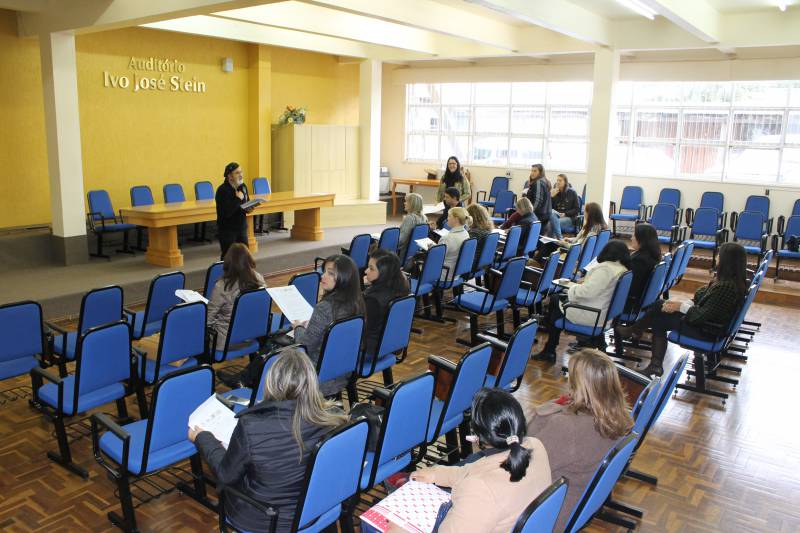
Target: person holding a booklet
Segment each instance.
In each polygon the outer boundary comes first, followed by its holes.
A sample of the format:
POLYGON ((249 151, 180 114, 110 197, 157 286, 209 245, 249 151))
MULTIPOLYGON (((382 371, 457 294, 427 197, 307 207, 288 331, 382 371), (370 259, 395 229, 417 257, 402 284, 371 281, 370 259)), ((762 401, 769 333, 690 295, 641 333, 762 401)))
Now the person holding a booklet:
MULTIPOLYGON (((517 519, 534 498, 551 484, 550 465, 547 452, 539 439, 527 436, 526 420, 521 406, 511 394, 500 389, 483 388, 475 396, 472 404, 470 426, 473 435, 466 437, 479 445, 482 451, 480 459, 462 466, 438 466, 411 473, 412 480, 451 488, 451 506, 438 527, 439 533, 506 533, 512 530, 517 519)), ((394 522, 386 532, 398 533, 408 531, 394 522)))
POLYGON ((630 268, 630 255, 627 245, 619 239, 612 239, 596 258, 598 265, 588 271, 584 279, 579 283, 570 283, 566 293, 567 297, 565 302, 561 301, 558 295, 551 295, 547 320, 549 331, 548 340, 542 350, 533 357, 535 360, 555 362, 556 358, 555 351, 559 343, 561 330, 555 327, 555 321, 564 316, 563 304, 572 303, 603 310, 599 317, 594 312, 572 308, 567 310, 566 319, 579 325, 590 326, 603 323, 619 277, 630 268))
MULTIPOLYGON (((288 348, 279 355, 267 373, 264 386, 264 401, 235 415, 237 422, 227 447, 211 432, 202 427, 190 427, 189 436, 213 472, 220 486, 229 486, 256 500, 273 504, 278 512, 276 532, 288 533, 291 529, 296 507, 304 482, 308 459, 315 445, 331 430, 347 422, 347 416, 324 399, 320 391, 315 369, 310 360, 299 350, 288 348)), ((269 532, 272 525, 260 511, 243 500, 229 493, 225 498, 226 517, 240 531, 269 532)))
POLYGON ((443 281, 452 276, 452 272, 456 265, 463 242, 469 238, 469 234, 467 228, 473 223, 471 218, 463 207, 453 207, 448 212, 448 225, 450 229, 445 235, 441 237, 438 244, 445 244, 446 250, 441 279, 443 281))
POLYGON ((494 225, 490 217, 488 210, 482 205, 478 203, 473 203, 467 207, 467 212, 472 219, 471 225, 469 224, 468 232, 470 238, 475 238, 477 242, 476 250, 472 270, 474 271, 477 265, 484 247, 487 238, 495 229, 494 225))
POLYGON ((249 197, 247 187, 243 180, 243 172, 240 165, 235 162, 231 162, 224 168, 224 175, 225 181, 217 188, 215 196, 217 219, 218 236, 221 252, 221 259, 224 260, 228 248, 234 243, 248 244, 246 214, 252 211, 252 207, 243 208, 243 204, 249 201, 249 197))
POLYGON ((404 207, 406 214, 403 218, 400 227, 400 232, 398 250, 398 257, 404 258, 411 239, 414 228, 418 225, 424 224, 428 224, 427 217, 422 213, 423 205, 423 199, 421 195, 417 193, 411 193, 405 196, 404 207))

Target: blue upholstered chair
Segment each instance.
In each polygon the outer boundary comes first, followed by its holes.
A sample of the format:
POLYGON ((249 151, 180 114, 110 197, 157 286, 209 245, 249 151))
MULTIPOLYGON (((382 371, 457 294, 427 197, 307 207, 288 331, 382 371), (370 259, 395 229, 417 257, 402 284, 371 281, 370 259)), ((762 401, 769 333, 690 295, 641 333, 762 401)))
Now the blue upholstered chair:
MULTIPOLYGON (((271 187, 267 177, 255 177, 252 183, 254 195, 262 195, 271 194, 271 187)), ((254 218, 254 229, 255 233, 269 233, 269 229, 264 229, 264 219, 265 215, 256 215, 254 218)))
POLYGON ((209 266, 206 272, 203 294, 205 298, 210 300, 212 295, 213 289, 218 279, 222 277, 224 273, 224 261, 216 261, 209 266))
POLYGON ((671 204, 677 208, 675 209, 681 209, 681 192, 679 189, 671 188, 662 188, 659 194, 658 204, 663 203, 671 204))
POLYGON ((359 377, 368 378, 376 372, 382 372, 384 385, 393 384, 392 368, 398 361, 398 354, 405 353, 409 343, 416 302, 414 296, 403 296, 395 299, 390 302, 383 327, 379 344, 376 353, 372 354, 363 351, 359 363, 359 377))
POLYGON ((478 256, 471 272, 471 277, 478 278, 482 278, 485 271, 489 268, 491 268, 495 258, 500 237, 500 233, 494 232, 486 236, 483 247, 478 255, 478 256))
POLYGON ((429 248, 421 267, 418 277, 413 277, 409 279, 411 294, 416 298, 423 298, 424 308, 424 318, 431 319, 430 302, 425 302, 437 287, 443 272, 444 261, 446 253, 446 246, 442 243, 429 248))
POLYGON ((110 260, 110 256, 103 253, 103 238, 107 233, 123 233, 123 247, 115 251, 119 253, 135 254, 129 246, 129 230, 136 229, 135 225, 125 223, 121 214, 117 215, 112 205, 109 194, 106 190, 94 190, 87 193, 89 209, 87 216, 87 224, 92 232, 96 235, 97 251, 90 256, 106 258, 110 260))
MULTIPOLYGON (((783 215, 778 216, 777 233, 780 236, 784 236, 787 217, 783 215)), ((800 199, 798 199, 794 202, 792 210, 789 217, 796 216, 800 216, 800 199)))
POLYGON ((477 248, 477 239, 473 238, 468 238, 462 242, 456 262, 452 269, 444 267, 444 278, 439 280, 434 291, 434 301, 436 308, 436 314, 439 319, 443 319, 443 313, 442 306, 443 294, 445 290, 452 290, 454 296, 461 293, 463 284, 468 280, 472 278, 472 268, 475 261, 475 255, 477 248))
POLYGON ((400 231, 399 227, 386 227, 381 233, 378 243, 378 248, 386 250, 391 252, 397 255, 399 245, 400 231))
MULTIPOLYGON (((55 462, 84 478, 88 477, 88 471, 73 463, 64 420, 112 402, 116 402, 119 418, 124 419, 128 417, 125 397, 134 391, 136 380, 136 356, 132 355, 130 325, 123 320, 91 328, 81 334, 77 343, 75 372, 65 377, 58 377, 37 366, 31 369, 32 391, 32 404, 43 412, 54 424, 59 453, 48 452, 47 456, 55 462)), ((139 396, 140 410, 144 409, 141 402, 143 396, 139 396)))
MULTIPOLYGON (((154 199, 150 187, 145 185, 138 185, 130 188, 131 207, 148 206, 154 204, 154 199)), ((145 227, 141 226, 136 226, 137 236, 137 242, 136 249, 144 252, 143 243, 143 234, 145 227)))
POLYGON ((264 400, 265 396, 265 381, 268 371, 275 362, 280 354, 287 348, 303 350, 300 346, 291 346, 270 353, 268 357, 261 364, 257 385, 255 388, 245 387, 230 390, 219 394, 223 398, 229 400, 234 412, 238 413, 264 400))
POLYGON ((170 184, 165 184, 163 187, 163 191, 164 203, 172 203, 185 202, 186 199, 182 185, 175 183, 170 184))
POLYGON ((764 217, 761 212, 753 211, 745 211, 738 214, 733 237, 733 242, 740 242, 748 254, 757 256, 759 261, 766 251, 769 234, 765 227, 764 217))
POLYGON ((497 225, 504 223, 510 213, 513 212, 516 200, 516 193, 507 189, 499 192, 496 197, 494 207, 491 213, 491 220, 497 225))
POLYGON ((580 257, 578 261, 577 267, 573 276, 571 279, 576 279, 581 276, 585 268, 595 257, 594 251, 597 247, 596 244, 598 235, 590 235, 583 241, 580 257))
POLYGON ((548 257, 543 268, 525 267, 525 271, 539 277, 535 284, 523 280, 515 299, 515 305, 513 308, 513 320, 515 328, 519 326, 520 318, 519 307, 523 307, 528 308, 529 319, 534 312, 534 307, 541 303, 552 291, 554 286, 553 282, 559 263, 560 253, 556 250, 548 257))
MULTIPOLYGON (((326 382, 332 381, 341 378, 351 378, 353 373, 356 372, 359 361, 364 327, 364 318, 360 316, 353 316, 348 318, 337 320, 330 324, 325 331, 317 362, 317 370, 320 386, 324 386, 326 382)), ((357 394, 349 387, 351 405, 357 403, 357 394)))
POLYGON ((538 221, 534 221, 531 225, 529 230, 525 236, 522 245, 520 255, 524 257, 531 257, 538 245, 541 232, 541 223, 538 221))
POLYGON ((779 280, 779 275, 781 259, 791 259, 796 260, 800 259, 800 251, 790 251, 787 246, 787 241, 792 237, 800 238, 800 215, 792 215, 788 220, 783 231, 782 235, 780 235, 780 248, 778 245, 778 235, 773 235, 773 247, 776 257, 775 280, 779 280))
POLYGON ((68 331, 50 322, 46 322, 47 327, 55 333, 51 352, 57 359, 62 377, 66 376, 66 363, 75 359, 78 338, 89 329, 101 325, 118 321, 124 319, 123 308, 123 292, 120 286, 110 286, 91 290, 82 297, 77 331, 68 331))
POLYGON ((41 364, 41 360, 46 352, 46 336, 44 332, 41 307, 39 303, 32 301, 21 301, 0 306, 0 380, 28 373, 31 369, 41 364))
MULTIPOLYGON (((459 447, 456 430, 465 420, 464 413, 470 409, 473 397, 483 386, 485 380, 492 351, 491 345, 487 342, 472 348, 456 363, 440 356, 432 355, 427 358, 433 369, 435 380, 450 384, 446 397, 434 397, 431 407, 427 433, 427 441, 429 449, 444 434, 447 443, 446 450, 449 464, 455 464, 459 458, 459 447)), ((461 449, 461 456, 466 457, 471 451, 471 445, 465 444, 461 449)), ((467 443, 465 438, 470 428, 460 427, 462 443, 467 443)))
POLYGON ((644 290, 635 306, 622 313, 619 317, 614 330, 615 351, 613 357, 640 362, 640 358, 628 355, 624 353, 624 341, 618 331, 616 326, 625 326, 635 324, 638 320, 642 319, 648 310, 660 299, 666 278, 668 267, 667 263, 662 260, 655 266, 650 275, 644 290))
POLYGON ((422 453, 413 454, 415 449, 425 445, 434 390, 434 377, 430 372, 398 383, 391 391, 379 388, 372 393, 384 400, 385 409, 375 451, 366 454, 360 485, 362 491, 368 490, 388 477, 410 466, 421 458, 422 453))
POLYGON ((217 349, 217 335, 215 331, 210 331, 211 339, 209 346, 213 362, 220 362, 249 355, 258 351, 260 346, 260 339, 266 337, 269 328, 270 320, 271 299, 265 288, 259 288, 243 292, 238 295, 234 303, 227 335, 223 349, 217 349))
POLYGON ((669 299, 669 291, 677 282, 678 277, 682 274, 680 271, 683 260, 686 255, 687 249, 691 241, 687 241, 682 243, 676 248, 668 265, 663 288, 662 289, 662 293, 665 299, 669 299))
POLYGON ((555 527, 556 522, 566 497, 568 486, 568 480, 562 476, 551 484, 547 489, 537 496, 519 517, 511 533, 552 533, 555 527))
POLYGON ((611 238, 611 230, 601 230, 597 235, 594 248, 592 252, 592 259, 596 258, 609 242, 611 238))
POLYGON ((407 263, 420 249, 419 245, 414 241, 427 238, 429 233, 429 228, 428 224, 418 224, 413 228, 411 236, 408 241, 405 254, 401 259, 402 266, 407 264, 407 263))
POLYGON ((175 294, 176 290, 184 289, 185 283, 185 273, 178 271, 158 275, 150 283, 145 310, 137 312, 127 309, 126 313, 133 316, 132 331, 134 340, 138 340, 144 337, 150 336, 160 331, 163 317, 167 310, 181 302, 175 294))
MULTIPOLYGON (((559 279, 567 279, 572 280, 579 272, 576 268, 583 253, 584 244, 580 243, 572 244, 568 247, 563 261, 559 262, 560 268, 556 277, 559 279)), ((562 291, 563 287, 557 286, 551 291, 557 293, 562 291)))
POLYGON ((648 221, 656 230, 658 234, 658 239, 660 243, 668 245, 669 252, 671 251, 674 243, 679 239, 678 232, 680 227, 677 221, 679 220, 677 209, 674 205, 666 203, 660 203, 655 205, 652 211, 652 215, 648 221))
POLYGON ((616 202, 612 201, 610 207, 611 214, 608 216, 612 222, 612 231, 614 236, 617 236, 616 225, 617 221, 628 222, 633 223, 637 220, 642 218, 643 191, 641 187, 637 186, 626 186, 624 188, 618 211, 616 202))
POLYGON ((173 373, 161 379, 154 387, 152 413, 149 417, 122 425, 114 421, 105 413, 94 414, 91 419, 93 450, 95 458, 117 484, 116 492, 120 500, 122 516, 113 511, 108 513, 109 522, 125 531, 137 531, 134 505, 131 495, 130 481, 162 470, 190 458, 194 489, 181 485, 182 491, 198 499, 205 499, 205 485, 201 459, 196 447, 187 437, 189 416, 213 393, 214 376, 210 366, 205 365, 173 373))
MULTIPOLYGON (((211 201, 215 199, 215 191, 211 182, 207 181, 199 181, 194 184, 195 199, 199 201, 211 201)), ((206 222, 201 222, 194 225, 194 240, 198 242, 211 242, 211 240, 206 238, 206 222)))
POLYGON ((490 209, 494 207, 496 199, 501 191, 508 190, 510 177, 502 176, 497 176, 493 178, 488 195, 486 191, 478 191, 476 195, 476 199, 478 203, 490 209))
POLYGON ((522 230, 521 226, 512 226, 506 233, 503 246, 503 250, 496 253, 494 264, 494 268, 501 269, 507 264, 509 260, 517 256, 522 230))
POLYGON ((694 247, 700 249, 712 249, 712 260, 711 269, 714 270, 716 266, 716 257, 719 247, 725 240, 726 230, 722 227, 719 212, 714 208, 698 208, 694 214, 692 222, 690 226, 690 240, 694 243, 694 247))
POLYGON ((342 248, 341 251, 342 253, 349 256, 355 263, 358 269, 361 274, 366 269, 368 261, 369 249, 371 242, 371 236, 368 234, 360 234, 353 237, 350 245, 348 249, 342 248))
POLYGON ((484 382, 484 387, 503 388, 513 392, 517 390, 521 384, 527 364, 530 359, 531 352, 538 327, 536 319, 531 319, 516 328, 508 343, 489 335, 478 334, 479 339, 489 341, 496 350, 501 350, 504 354, 499 368, 493 370, 490 366, 484 382))

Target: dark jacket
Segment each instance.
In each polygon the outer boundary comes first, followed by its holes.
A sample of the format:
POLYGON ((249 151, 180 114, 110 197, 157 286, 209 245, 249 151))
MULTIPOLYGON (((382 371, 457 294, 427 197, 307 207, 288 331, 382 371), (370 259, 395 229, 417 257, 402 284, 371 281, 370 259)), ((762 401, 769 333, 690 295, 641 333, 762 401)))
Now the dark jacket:
POLYGON ((542 224, 543 228, 549 221, 550 214, 552 210, 552 204, 549 184, 545 178, 538 178, 528 189, 526 195, 531 202, 533 206, 534 213, 542 224))
POLYGON ((631 256, 630 269, 632 273, 632 279, 627 302, 625 308, 625 312, 631 311, 637 308, 648 282, 654 268, 659 263, 653 257, 640 251, 636 251, 631 256))
POLYGON ((386 286, 370 286, 363 292, 366 309, 366 318, 364 342, 364 349, 367 354, 373 355, 377 352, 381 340, 381 336, 388 312, 391 301, 401 295, 396 293, 390 288, 386 286))
MULTIPOLYGON (((438 220, 437 219, 436 225, 437 229, 443 229, 445 224, 447 220, 450 207, 445 202, 444 207, 442 214, 438 220)), ((463 202, 459 202, 456 207, 463 207, 463 202)))
POLYGON ((576 217, 579 213, 579 202, 577 193, 570 184, 564 192, 559 191, 552 199, 552 208, 572 220, 574 225, 576 217))
MULTIPOLYGON (((261 502, 266 502, 277 507, 279 514, 277 532, 290 532, 297 503, 304 484, 306 464, 312 449, 323 436, 333 428, 303 424, 301 430, 304 447, 302 455, 292 433, 292 425, 296 402, 291 400, 277 402, 265 401, 237 414, 239 421, 234 431, 227 451, 212 433, 204 431, 198 434, 195 444, 221 484, 231 486, 261 502)), ((267 531, 269 526, 262 513, 240 499, 230 497, 225 500, 226 512, 230 520, 238 529, 250 531, 267 531)))
POLYGON ((520 218, 517 222, 521 229, 520 238, 517 250, 517 256, 521 256, 526 242, 528 238, 533 223, 537 221, 537 218, 532 214, 526 214, 520 218))
POLYGON ((468 233, 470 238, 476 238, 476 247, 475 256, 472 267, 472 271, 475 271, 479 260, 483 251, 487 238, 492 232, 488 230, 477 228, 469 228, 468 233))
POLYGON ((724 280, 715 282, 707 286, 701 287, 696 291, 693 299, 694 304, 687 312, 684 319, 688 324, 700 328, 707 334, 718 334, 723 332, 738 311, 745 295, 739 291, 735 283, 724 280))
POLYGON ((240 185, 235 191, 226 180, 217 188, 215 198, 216 206, 218 231, 222 233, 232 233, 239 232, 242 228, 246 228, 246 213, 241 207, 242 204, 249 200, 247 188, 245 184, 240 185), (236 195, 237 190, 244 192, 244 199, 240 200, 236 195))

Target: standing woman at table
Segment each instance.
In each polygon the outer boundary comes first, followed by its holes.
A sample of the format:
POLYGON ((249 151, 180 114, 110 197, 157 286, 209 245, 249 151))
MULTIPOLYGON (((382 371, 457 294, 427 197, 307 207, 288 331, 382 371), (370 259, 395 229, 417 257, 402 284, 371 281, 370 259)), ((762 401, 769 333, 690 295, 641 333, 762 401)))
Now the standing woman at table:
POLYGON ((249 200, 247 188, 243 181, 243 173, 239 163, 231 162, 224 168, 224 176, 225 180, 217 189, 215 197, 217 217, 218 236, 221 252, 221 259, 224 260, 228 248, 234 243, 248 244, 246 215, 253 209, 243 210, 240 206, 249 200))
POLYGON ((450 187, 454 187, 458 189, 460 194, 460 198, 464 205, 469 205, 471 198, 471 188, 469 179, 465 173, 466 169, 462 169, 458 160, 455 156, 451 156, 448 160, 446 165, 446 169, 441 179, 437 194, 437 202, 442 202, 445 190, 450 187))

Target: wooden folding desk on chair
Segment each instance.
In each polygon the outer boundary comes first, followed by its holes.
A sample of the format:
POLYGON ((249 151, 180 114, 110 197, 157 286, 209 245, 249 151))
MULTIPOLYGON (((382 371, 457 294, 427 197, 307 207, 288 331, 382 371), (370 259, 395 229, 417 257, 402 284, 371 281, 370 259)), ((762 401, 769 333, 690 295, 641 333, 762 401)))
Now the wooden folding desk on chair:
MULTIPOLYGON (((158 204, 122 209, 121 213, 127 223, 148 227, 148 248, 145 256, 148 263, 158 266, 171 267, 183 266, 183 258, 177 240, 177 225, 216 220, 216 208, 214 199, 166 204, 158 204)), ((323 233, 320 223, 320 207, 333 207, 335 194, 321 194, 297 195, 291 191, 260 195, 251 195, 251 198, 263 198, 265 202, 257 206, 248 215, 248 247, 254 254, 259 248, 254 234, 253 217, 257 215, 290 211, 295 211, 295 220, 291 232, 292 238, 300 240, 322 240, 323 233)))

